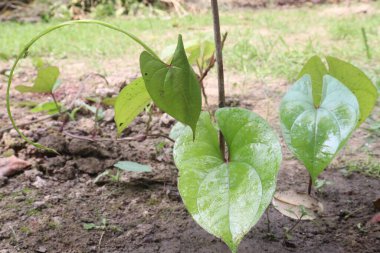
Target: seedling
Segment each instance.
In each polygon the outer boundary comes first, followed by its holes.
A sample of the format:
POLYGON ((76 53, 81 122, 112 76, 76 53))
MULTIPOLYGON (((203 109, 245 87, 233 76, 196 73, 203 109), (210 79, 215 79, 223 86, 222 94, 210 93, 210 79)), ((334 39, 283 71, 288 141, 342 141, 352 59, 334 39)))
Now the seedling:
POLYGON ((284 97, 280 106, 281 127, 286 143, 295 156, 303 163, 311 175, 308 191, 310 195, 312 183, 316 182, 318 175, 326 168, 347 142, 355 129, 363 123, 370 114, 376 103, 377 97, 377 89, 368 77, 359 69, 348 63, 329 56, 326 58, 329 68, 328 70, 319 57, 313 56, 306 64, 299 75, 299 79, 284 97))
MULTIPOLYGON (((293 236, 292 234, 295 229, 300 223, 303 219, 303 217, 308 215, 308 213, 305 208, 304 206, 300 205, 299 208, 299 210, 301 214, 298 219, 293 225, 291 228, 284 228, 284 243, 286 243, 286 241, 292 240, 293 236)), ((289 210, 287 211, 292 212, 292 210, 289 210)), ((298 214, 293 213, 296 215, 298 214)))

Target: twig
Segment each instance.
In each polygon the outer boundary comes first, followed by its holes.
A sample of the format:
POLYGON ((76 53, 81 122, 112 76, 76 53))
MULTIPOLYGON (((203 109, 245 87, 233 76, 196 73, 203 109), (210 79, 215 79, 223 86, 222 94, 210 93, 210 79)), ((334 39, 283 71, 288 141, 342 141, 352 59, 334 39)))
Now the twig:
MULTIPOLYGON (((218 5, 218 1, 216 0, 211 0, 212 11, 213 15, 214 31, 214 35, 216 50, 216 58, 218 73, 218 86, 219 104, 219 108, 221 108, 225 107, 225 101, 224 78, 223 60, 222 47, 220 27, 220 22, 218 5)), ((222 155, 225 157, 225 142, 224 137, 221 131, 219 131, 219 144, 222 155)))
POLYGON ((50 92, 50 94, 58 111, 60 115, 62 113, 61 110, 61 108, 58 103, 53 92, 50 92))
POLYGON ((156 134, 146 135, 140 135, 133 137, 119 138, 115 139, 109 138, 95 138, 84 136, 77 135, 67 132, 62 133, 72 138, 74 138, 84 140, 92 142, 100 142, 113 141, 117 142, 130 141, 140 141, 145 139, 146 138, 164 138, 174 143, 175 141, 169 137, 165 135, 156 134))
MULTIPOLYGON (((60 116, 60 114, 58 113, 56 114, 48 115, 35 120, 33 120, 31 121, 18 124, 19 127, 21 127, 32 124, 47 120, 55 117, 60 116)), ((8 131, 14 128, 13 126, 9 126, 7 127, 6 127, 2 129, 0 129, 0 134, 4 132, 8 131)))
POLYGON ((13 235, 16 242, 19 242, 18 238, 13 228, 9 225, 8 226, 10 230, 11 230, 12 234, 13 235))
POLYGON ((98 253, 102 252, 101 251, 101 245, 104 235, 106 231, 103 231, 101 235, 100 239, 98 243, 98 253))
POLYGON ((108 87, 109 85, 110 87, 110 84, 108 80, 105 75, 103 75, 99 73, 92 73, 88 74, 83 77, 83 76, 78 80, 83 81, 85 80, 91 76, 97 76, 104 80, 104 81, 108 87))
POLYGON ((352 216, 353 215, 362 210, 366 208, 364 205, 363 207, 361 207, 347 214, 343 217, 344 219, 345 220, 346 220, 352 216))
MULTIPOLYGON (((197 64, 199 71, 200 74, 199 81, 201 88, 202 94, 204 98, 206 107, 208 107, 208 99, 204 84, 204 80, 206 76, 207 76, 209 72, 215 65, 215 52, 210 59, 209 63, 205 70, 200 66, 198 62, 197 63, 197 64)), ((228 33, 224 33, 223 35, 222 42, 222 49, 224 46, 224 44, 226 40, 228 33)))
POLYGON ((373 58, 372 57, 370 50, 369 43, 368 45, 368 40, 365 28, 363 27, 362 26, 361 30, 364 43, 367 57, 369 59, 373 58))
MULTIPOLYGON (((203 81, 208 74, 210 70, 214 67, 216 61, 215 58, 215 53, 211 58, 209 64, 204 71, 205 72, 202 72, 200 77, 199 80, 200 82, 204 82, 203 81)), ((226 33, 223 34, 222 43, 222 50, 224 47, 224 45, 228 35, 227 31, 226 33)))

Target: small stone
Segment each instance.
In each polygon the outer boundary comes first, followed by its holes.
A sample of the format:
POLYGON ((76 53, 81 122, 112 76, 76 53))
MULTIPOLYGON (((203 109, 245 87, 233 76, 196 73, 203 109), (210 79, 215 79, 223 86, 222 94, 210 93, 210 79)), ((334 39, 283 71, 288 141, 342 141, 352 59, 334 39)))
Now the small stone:
POLYGON ((159 121, 159 123, 161 127, 169 127, 174 124, 175 120, 171 116, 166 113, 164 113, 161 117, 159 121))
POLYGON ((41 253, 46 253, 47 251, 46 247, 44 246, 39 246, 41 247, 37 247, 39 248, 35 250, 36 252, 41 253))
POLYGON ((47 206, 45 201, 37 201, 33 203, 33 208, 36 209, 40 210, 43 209, 47 208, 47 206))
POLYGON ((93 131, 95 126, 95 121, 93 119, 85 118, 81 118, 77 123, 77 127, 76 125, 77 130, 82 131, 86 133, 89 133, 93 131))
POLYGON ((106 122, 110 122, 114 120, 114 110, 112 109, 108 109, 104 112, 104 116, 103 120, 106 122))
POLYGON ((17 202, 22 202, 26 200, 26 197, 22 195, 21 196, 17 196, 13 199, 17 202))
POLYGON ((10 136, 13 137, 18 137, 19 136, 18 132, 14 129, 11 129, 9 132, 10 136))
POLYGON ((46 186, 47 184, 46 180, 42 179, 41 177, 37 176, 35 182, 31 184, 35 187, 39 189, 40 189, 46 186))

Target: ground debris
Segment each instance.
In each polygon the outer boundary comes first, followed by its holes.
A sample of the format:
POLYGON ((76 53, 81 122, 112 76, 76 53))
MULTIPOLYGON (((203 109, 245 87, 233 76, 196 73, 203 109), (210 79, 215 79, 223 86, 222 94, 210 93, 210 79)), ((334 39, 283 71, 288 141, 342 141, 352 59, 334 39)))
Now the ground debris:
POLYGON ((0 177, 9 177, 21 172, 31 167, 31 163, 27 161, 20 159, 15 156, 10 156, 12 157, 0 158, 0 177))

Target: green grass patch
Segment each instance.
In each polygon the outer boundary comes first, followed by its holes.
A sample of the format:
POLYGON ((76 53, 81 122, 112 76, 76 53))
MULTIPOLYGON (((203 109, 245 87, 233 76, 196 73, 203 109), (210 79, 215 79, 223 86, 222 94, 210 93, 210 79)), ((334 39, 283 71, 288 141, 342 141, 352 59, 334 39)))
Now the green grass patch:
MULTIPOLYGON (((331 55, 353 63, 364 70, 372 77, 380 74, 380 46, 379 28, 380 24, 380 5, 373 2, 371 11, 367 13, 357 12, 353 6, 350 11, 344 11, 345 6, 326 5, 322 6, 283 9, 237 10, 221 13, 222 30, 230 32, 226 42, 224 54, 227 69, 261 80, 268 77, 292 80, 309 57, 315 54, 324 55, 331 55), (361 31, 362 27, 366 31, 370 51, 373 59, 367 59, 365 45, 361 31)), ((82 25, 73 27, 67 27, 54 32, 45 37, 32 47, 30 51, 31 56, 45 57, 85 59, 99 61, 99 58, 106 59, 123 57, 131 59, 129 63, 137 63, 137 56, 142 49, 125 36, 105 28, 93 25, 82 25)), ((178 33, 183 34, 185 41, 206 37, 212 38, 212 22, 210 13, 189 15, 182 17, 169 16, 164 18, 147 18, 141 17, 111 18, 107 21, 137 35, 158 52, 168 45, 175 44, 178 33)), ((59 21, 53 21, 49 23, 26 24, 12 23, 2 23, 0 35, 0 54, 9 57, 14 57, 20 50, 33 36, 59 21)))

